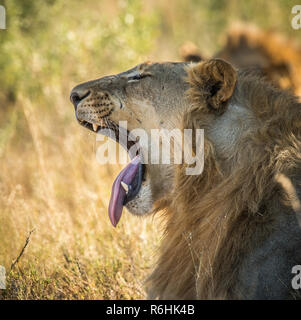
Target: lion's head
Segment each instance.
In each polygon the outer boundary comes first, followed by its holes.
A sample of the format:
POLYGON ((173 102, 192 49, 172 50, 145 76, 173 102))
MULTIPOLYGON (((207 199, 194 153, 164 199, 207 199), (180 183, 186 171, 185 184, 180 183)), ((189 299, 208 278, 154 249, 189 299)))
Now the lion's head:
MULTIPOLYGON (((113 185, 109 211, 110 219, 115 226, 119 221, 124 204, 132 214, 143 215, 165 209, 167 213, 166 234, 158 264, 149 281, 149 296, 163 298, 215 298, 261 297, 258 292, 250 289, 249 277, 245 276, 247 259, 253 263, 258 260, 258 276, 267 278, 262 286, 262 296, 269 296, 269 292, 282 281, 287 283, 287 276, 282 274, 275 264, 274 276, 282 279, 278 282, 260 265, 260 257, 248 255, 270 238, 276 229, 280 228, 278 238, 281 243, 287 219, 294 221, 294 210, 288 219, 283 213, 291 211, 289 201, 277 179, 280 174, 290 178, 299 196, 300 151, 301 105, 288 93, 279 91, 254 75, 236 70, 228 63, 219 59, 211 59, 197 64, 179 63, 144 63, 126 72, 78 85, 71 91, 71 99, 76 109, 76 117, 80 124, 94 131, 109 127, 117 132, 119 121, 127 121, 126 135, 134 131, 134 136, 126 146, 130 150, 137 144, 135 130, 142 128, 149 139, 139 141, 139 148, 131 153, 132 160, 118 176, 113 185), (193 133, 198 129, 204 129, 204 171, 197 175, 187 175, 185 169, 192 164, 141 163, 144 158, 150 159, 152 155, 151 136, 153 129, 166 129, 171 130, 176 128, 180 130, 191 129, 193 133)), ((283 250, 293 250, 296 245, 283 239, 283 250)), ((191 144, 192 152, 198 158, 198 144, 193 139, 191 144)), ((295 239, 301 240, 299 229, 294 229, 295 239)), ((277 296, 288 296, 286 286, 277 296)), ((300 249, 297 261, 301 256, 300 249)))
MULTIPOLYGON (((156 210, 158 206, 167 201, 173 189, 174 170, 172 165, 160 163, 158 158, 155 164, 149 160, 153 158, 151 142, 151 130, 158 129, 172 130, 176 128, 182 129, 184 115, 191 107, 191 100, 186 93, 190 86, 187 80, 188 72, 192 78, 199 72, 207 73, 206 69, 201 72, 201 68, 207 69, 212 67, 211 74, 204 75, 203 83, 194 84, 203 86, 203 104, 208 103, 208 110, 204 110, 204 118, 219 116, 225 108, 234 89, 236 81, 236 73, 230 65, 220 60, 212 60, 209 65, 205 64, 198 66, 182 63, 143 63, 130 70, 114 76, 109 76, 93 81, 78 85, 72 90, 71 99, 75 106, 76 112, 76 117, 80 124, 96 132, 104 128, 111 128, 117 131, 120 121, 126 121, 127 131, 135 134, 135 130, 142 128, 147 134, 149 139, 140 142, 140 149, 144 158, 149 159, 147 164, 140 164, 136 157, 124 172, 115 180, 113 188, 110 211, 110 216, 114 226, 118 222, 121 212, 121 201, 126 202, 127 209, 134 214, 141 215, 147 214, 156 210), (132 192, 129 198, 124 192, 124 188, 130 188, 132 192)), ((133 143, 127 142, 128 151, 133 147, 133 143)), ((219 133, 211 131, 214 136, 219 133)), ((235 114, 241 111, 235 109, 235 114)))

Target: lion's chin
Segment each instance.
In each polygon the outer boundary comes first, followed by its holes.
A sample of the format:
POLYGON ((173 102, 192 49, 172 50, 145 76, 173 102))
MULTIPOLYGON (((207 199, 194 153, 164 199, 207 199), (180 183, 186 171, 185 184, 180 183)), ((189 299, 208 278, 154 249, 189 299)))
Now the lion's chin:
POLYGON ((135 198, 128 202, 125 206, 130 213, 137 216, 142 216, 147 215, 153 212, 153 200, 152 193, 150 185, 147 181, 143 181, 142 184, 138 194, 135 197, 135 198))

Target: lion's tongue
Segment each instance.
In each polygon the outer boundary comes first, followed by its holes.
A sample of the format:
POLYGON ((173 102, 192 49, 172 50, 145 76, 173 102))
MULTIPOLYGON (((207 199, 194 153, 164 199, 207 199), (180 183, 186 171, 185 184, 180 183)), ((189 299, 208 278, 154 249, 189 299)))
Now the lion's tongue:
POLYGON ((109 206, 109 219, 115 228, 120 219, 122 213, 124 200, 126 196, 126 192, 121 184, 122 181, 128 185, 131 185, 139 168, 140 160, 139 156, 136 156, 119 174, 115 180, 112 187, 112 191, 109 206))

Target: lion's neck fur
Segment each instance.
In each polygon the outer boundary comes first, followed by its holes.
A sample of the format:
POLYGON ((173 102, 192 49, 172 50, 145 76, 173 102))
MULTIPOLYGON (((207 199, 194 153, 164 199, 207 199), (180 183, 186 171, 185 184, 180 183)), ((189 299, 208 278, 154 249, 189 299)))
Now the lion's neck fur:
POLYGON ((230 104, 224 114, 219 117, 214 121, 213 125, 208 128, 207 134, 211 141, 214 141, 214 146, 217 156, 222 158, 224 162, 225 161, 231 161, 231 157, 235 152, 237 142, 241 139, 243 135, 246 135, 257 126, 256 120, 251 111, 247 108, 243 106, 235 104, 230 104))
MULTIPOLYGON (((186 176, 184 166, 178 166, 175 178, 175 190, 164 215, 166 223, 165 236, 161 248, 161 254, 156 268, 148 281, 150 298, 173 299, 214 298, 236 298, 235 285, 244 256, 267 239, 278 216, 282 214, 279 209, 282 196, 281 188, 275 176, 282 174, 290 178, 299 171, 301 159, 300 149, 301 133, 301 106, 288 94, 276 91, 265 83, 241 74, 231 102, 238 110, 233 119, 228 115, 220 122, 221 126, 229 125, 241 111, 240 107, 250 109, 250 121, 256 121, 257 127, 248 134, 245 129, 233 146, 226 150, 221 149, 222 144, 220 139, 220 147, 211 140, 215 136, 219 136, 219 132, 209 127, 213 120, 199 113, 200 107, 190 110, 183 124, 184 128, 205 128, 205 163, 204 172, 198 176, 186 176), (220 150, 230 153, 231 167, 224 168, 221 159, 216 156, 220 150), (206 137, 206 130, 212 133, 206 137)), ((233 132, 229 128, 230 136, 233 132)), ((237 137, 237 130, 233 136, 237 137)))

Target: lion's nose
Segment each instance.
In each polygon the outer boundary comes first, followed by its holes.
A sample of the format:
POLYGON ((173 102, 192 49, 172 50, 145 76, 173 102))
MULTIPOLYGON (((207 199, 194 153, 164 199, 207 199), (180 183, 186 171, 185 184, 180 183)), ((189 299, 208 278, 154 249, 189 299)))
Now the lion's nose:
POLYGON ((81 92, 72 90, 71 94, 70 95, 70 99, 73 104, 75 108, 76 111, 78 104, 90 94, 90 92, 89 90, 85 92, 81 92))

